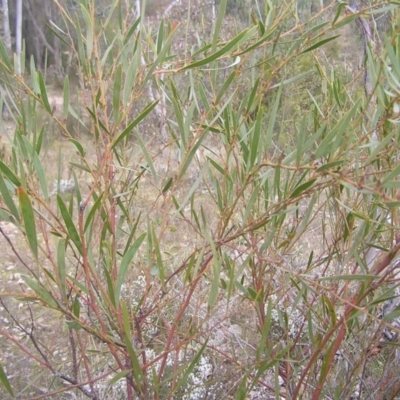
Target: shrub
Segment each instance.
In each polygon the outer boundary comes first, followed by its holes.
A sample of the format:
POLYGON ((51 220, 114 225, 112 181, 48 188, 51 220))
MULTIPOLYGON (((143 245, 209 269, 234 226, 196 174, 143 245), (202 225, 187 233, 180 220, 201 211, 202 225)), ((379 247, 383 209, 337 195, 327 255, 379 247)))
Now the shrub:
POLYGON ((354 95, 336 73, 327 73, 318 61, 318 51, 336 27, 354 21, 353 15, 341 16, 331 23, 318 24, 314 19, 295 25, 296 13, 277 2, 266 2, 266 19, 232 35, 219 12, 211 36, 182 52, 174 40, 178 26, 161 20, 157 32, 148 32, 144 20, 131 21, 121 2, 114 2, 101 24, 95 20, 95 1, 81 1, 82 25, 66 9, 60 8, 69 27, 61 37, 75 55, 81 94, 73 102, 68 77, 64 81, 62 109, 53 109, 42 73, 31 63, 29 76, 18 76, 0 43, 0 66, 17 97, 16 127, 0 159, 1 233, 4 247, 1 301, 3 343, 0 376, 5 396, 63 398, 63 393, 95 399, 244 398, 283 396, 290 398, 349 398, 354 395, 393 398, 400 385, 394 371, 400 362, 396 352, 398 279, 396 258, 400 249, 398 226, 398 85, 400 78, 395 35, 384 40, 379 57, 369 52, 368 65, 375 92, 368 98, 354 95), (322 89, 315 95, 309 94, 313 106, 305 108, 302 116, 293 123, 295 135, 290 137, 279 119, 285 102, 283 88, 302 82, 306 70, 276 82, 272 80, 286 69, 292 71, 297 60, 317 73, 322 89), (41 108, 62 133, 62 157, 56 162, 43 151, 43 140, 54 133, 37 118, 41 108), (71 130, 70 117, 87 126, 85 136, 71 130), (259 66, 262 59, 275 61, 269 75, 259 66), (265 107, 265 91, 276 90, 265 107), (276 146, 282 136, 287 147, 276 146), (107 30, 109 23, 118 25, 113 31, 107 30))

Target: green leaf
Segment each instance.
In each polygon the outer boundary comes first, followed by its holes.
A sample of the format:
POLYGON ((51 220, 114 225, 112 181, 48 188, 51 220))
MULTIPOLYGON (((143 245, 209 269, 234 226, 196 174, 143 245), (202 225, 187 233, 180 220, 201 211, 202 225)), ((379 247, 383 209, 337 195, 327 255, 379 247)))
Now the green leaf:
POLYGON ((219 291, 220 273, 222 268, 221 261, 217 251, 215 243, 209 232, 207 230, 207 238, 210 244, 211 249, 213 254, 212 267, 213 274, 211 283, 211 287, 209 289, 208 308, 212 308, 216 303, 219 291))
POLYGON ((141 50, 137 49, 128 67, 128 71, 127 69, 126 74, 124 85, 123 100, 124 107, 127 107, 132 97, 133 90, 137 75, 137 70, 138 66, 140 63, 140 51, 141 50))
POLYGON ((181 71, 194 68, 208 64, 216 60, 220 57, 224 55, 234 48, 238 46, 253 35, 257 31, 257 27, 253 27, 243 31, 230 41, 218 51, 203 59, 192 63, 187 65, 180 69, 181 71))
POLYGON ((398 306, 391 312, 385 315, 384 315, 382 319, 386 321, 390 321, 390 322, 396 319, 400 316, 400 306, 398 306))
POLYGON ((236 71, 232 71, 228 78, 225 81, 218 94, 214 103, 215 105, 218 104, 221 99, 225 93, 227 89, 233 81, 236 76, 237 76, 237 72, 236 71))
MULTIPOLYGON (((352 108, 343 116, 329 133, 325 137, 321 142, 315 153, 315 158, 317 159, 322 157, 330 153, 332 146, 332 142, 339 143, 341 141, 348 131, 350 122, 353 117, 358 109, 360 104, 360 100, 357 100, 352 108)), ((338 150, 335 147, 334 150, 338 150)))
POLYGON ((251 112, 254 101, 255 98, 259 87, 260 79, 259 77, 254 84, 252 89, 246 106, 246 109, 248 113, 251 112))
POLYGON ((33 90, 36 95, 40 94, 40 89, 39 84, 37 79, 38 78, 33 55, 32 57, 31 55, 30 66, 30 73, 31 77, 32 85, 33 90))
POLYGON ((89 13, 82 3, 81 6, 81 11, 86 27, 86 56, 88 60, 91 58, 93 47, 93 29, 91 17, 89 13))
POLYGON ((382 182, 384 184, 385 184, 393 179, 393 178, 398 177, 398 176, 400 173, 400 164, 398 164, 391 172, 386 175, 385 176, 382 182))
POLYGON ((80 142, 75 139, 71 138, 69 138, 69 141, 74 144, 74 145, 78 151, 80 156, 83 157, 85 156, 85 152, 83 148, 83 147, 80 142))
POLYGON ((355 275, 340 275, 317 278, 320 281, 342 280, 349 281, 356 280, 356 281, 380 279, 380 276, 364 274, 359 274, 355 275))
POLYGON ((40 71, 37 72, 38 76, 38 80, 40 89, 41 100, 44 107, 50 114, 52 114, 52 110, 48 100, 47 93, 43 77, 40 71))
POLYGON ((2 175, 0 173, 0 193, 5 204, 8 208, 8 209, 17 221, 20 222, 20 218, 18 210, 13 200, 9 190, 4 180, 2 175))
MULTIPOLYGON (((33 159, 33 165, 35 169, 36 174, 39 180, 40 186, 42 190, 43 195, 46 201, 47 201, 49 197, 48 193, 47 184, 45 176, 45 173, 41 162, 37 154, 35 152, 32 157, 33 159)), ((25 136, 23 140, 27 140, 25 136)))
POLYGON ((255 123, 254 131, 251 133, 250 138, 250 159, 249 166, 248 170, 249 170, 253 167, 255 163, 257 158, 260 159, 260 157, 263 151, 263 147, 260 144, 261 130, 261 126, 263 115, 262 111, 260 110, 257 114, 256 125, 255 123))
POLYGON ((296 187, 290 196, 290 198, 294 198, 298 196, 303 192, 309 188, 315 183, 316 179, 312 179, 296 187))
MULTIPOLYGON (((103 272, 105 276, 107 284, 107 290, 108 296, 114 308, 114 310, 117 306, 115 302, 115 293, 114 288, 113 281, 109 272, 110 266, 106 265, 106 262, 103 262, 103 272)), ((108 303, 108 300, 105 301, 108 303)))
POLYGON ((69 79, 67 75, 64 80, 63 99, 63 117, 65 120, 68 116, 69 111, 70 91, 69 79))
MULTIPOLYGON (((3 368, 1 364, 0 365, 0 380, 2 383, 4 387, 10 395, 14 398, 13 390, 12 389, 7 377, 3 368)), ((1 44, 1 40, 0 42, 1 44)), ((2 44, 1 45, 2 47, 2 44)))
POLYGON ((353 14, 355 15, 350 15, 340 20, 336 23, 334 27, 335 29, 339 29, 341 27, 346 25, 355 20, 359 18, 359 15, 357 14, 353 14))
POLYGON ((185 368, 185 371, 181 379, 180 379, 175 387, 175 392, 177 392, 183 385, 187 385, 189 376, 193 371, 195 367, 199 362, 202 355, 207 345, 207 341, 205 341, 205 342, 200 349, 187 368, 185 368))
POLYGON ((212 52, 215 52, 220 35, 222 25, 226 11, 227 5, 228 0, 221 0, 219 6, 219 8, 217 18, 214 26, 212 42, 212 52))
MULTIPOLYGON (((204 176, 208 169, 206 164, 200 171, 196 180, 191 187, 187 191, 186 197, 184 199, 177 210, 182 216, 183 218, 183 214, 182 211, 193 194, 199 186, 202 181, 204 176)), ((178 204, 175 198, 173 196, 173 201, 176 207, 178 204)))
POLYGON ((157 181, 157 178, 158 176, 156 171, 151 157, 147 149, 147 147, 143 141, 140 135, 136 132, 135 131, 135 136, 144 155, 149 168, 151 171, 155 180, 157 181))
POLYGON ((21 182, 17 176, 15 175, 13 171, 11 171, 0 159, 0 169, 8 179, 10 181, 16 186, 21 186, 21 182))
POLYGON ((114 0, 113 4, 108 8, 108 14, 107 18, 103 24, 102 22, 102 27, 105 31, 108 26, 114 15, 115 9, 120 3, 120 0, 114 0))
POLYGON ((124 46, 126 45, 133 34, 139 25, 141 21, 141 17, 139 16, 127 33, 124 38, 124 46))
POLYGON ((69 238, 70 238, 75 245, 80 254, 82 254, 82 244, 77 230, 75 224, 72 219, 70 214, 69 214, 68 210, 63 201, 62 197, 58 194, 57 195, 57 199, 58 207, 59 209, 66 226, 68 233, 69 238))
POLYGON ((264 324, 262 328, 261 337, 258 343, 256 354, 256 359, 258 362, 262 360, 264 358, 263 355, 266 345, 271 325, 271 318, 273 305, 271 299, 268 299, 267 311, 265 317, 264 324))
POLYGON ((156 59, 151 65, 147 72, 146 76, 144 78, 141 82, 141 84, 138 90, 140 92, 144 89, 145 85, 147 85, 149 80, 150 80, 159 64, 165 61, 166 55, 170 48, 172 43, 173 35, 179 24, 175 24, 177 25, 170 31, 166 41, 164 42, 164 46, 158 55, 156 59))
POLYGON ((80 304, 79 299, 77 294, 74 299, 73 306, 73 313, 76 318, 79 319, 80 313, 80 304))
POLYGON ((264 151, 268 151, 269 150, 273 134, 275 123, 277 116, 279 106, 282 92, 283 85, 281 85, 276 96, 273 107, 269 116, 269 120, 265 140, 265 144, 264 151))
POLYGON ((69 326, 67 327, 71 329, 78 330, 83 329, 83 327, 79 322, 75 321, 65 321, 67 326, 69 326))
POLYGON ((89 226, 95 215, 97 210, 99 209, 102 204, 102 203, 104 192, 96 199, 96 200, 92 207, 91 208, 86 218, 85 224, 84 227, 84 232, 86 232, 89 226))
POLYGON ((49 292, 42 287, 39 282, 33 280, 26 276, 22 276, 22 278, 25 282, 38 296, 43 302, 45 304, 50 307, 55 308, 57 307, 57 304, 49 292))
POLYGON ((192 162, 194 157, 195 156, 197 151, 206 137, 208 133, 207 131, 204 131, 199 138, 198 138, 193 146, 189 152, 185 157, 184 161, 179 174, 178 179, 181 179, 184 175, 192 162))
POLYGON ((384 203, 389 209, 398 208, 400 207, 400 201, 385 201, 384 203))
POLYGON ((164 19, 161 19, 159 26, 156 43, 157 47, 156 52, 157 55, 160 54, 162 48, 164 31, 164 19))
POLYGON ((36 259, 38 258, 38 251, 37 234, 35 222, 34 212, 28 195, 24 188, 20 186, 17 190, 21 212, 23 219, 26 236, 31 249, 36 259))
POLYGON ((131 362, 133 375, 136 384, 141 391, 142 384, 144 380, 143 377, 143 372, 140 365, 138 358, 135 351, 132 346, 133 338, 130 328, 130 321, 127 308, 125 302, 122 300, 121 304, 123 319, 125 344, 129 354, 131 362))
POLYGON ((155 232, 153 224, 151 226, 151 231, 152 243, 154 251, 156 256, 157 264, 157 272, 155 275, 159 276, 160 282, 162 287, 164 287, 165 277, 165 269, 163 260, 161 254, 160 246, 159 245, 157 236, 155 232))
MULTIPOLYGON (((298 240, 305 231, 310 219, 311 214, 313 210, 314 205, 318 197, 317 198, 317 193, 313 193, 311 200, 309 202, 306 212, 301 220, 301 224, 297 227, 296 232, 294 237, 292 238, 290 243, 293 244, 298 240)), ((308 183, 307 181, 306 184, 308 183)))
POLYGON ((245 373, 236 391, 235 399, 233 400, 246 400, 250 397, 247 397, 247 392, 248 392, 247 388, 248 382, 248 373, 245 373))
POLYGON ((156 100, 148 105, 137 118, 128 125, 119 135, 113 142, 111 149, 114 149, 120 141, 124 139, 133 129, 136 126, 156 107, 159 101, 160 100, 156 100))
POLYGON ((339 16, 340 16, 343 9, 343 8, 348 4, 344 2, 340 2, 337 8, 335 16, 332 22, 332 26, 334 26, 336 21, 338 20, 339 16))
POLYGON ((164 186, 162 190, 162 192, 163 194, 167 192, 170 188, 172 185, 173 181, 173 177, 171 177, 164 186))
POLYGON ((274 85, 269 89, 272 89, 277 88, 288 84, 293 83, 308 76, 312 74, 314 72, 311 70, 306 72, 305 72, 290 78, 282 81, 283 82, 274 85))
POLYGON ((121 379, 127 376, 131 371, 130 369, 128 370, 123 370, 116 374, 108 383, 109 386, 111 386, 115 383, 119 381, 121 379))
POLYGON ((340 36, 342 35, 337 35, 326 39, 324 39, 311 46, 299 54, 303 54, 310 51, 314 50, 319 47, 320 47, 325 44, 333 40, 334 40, 340 36))
POLYGON ((90 171, 90 169, 83 165, 72 162, 68 163, 72 166, 73 166, 79 169, 89 173, 92 173, 92 171, 90 171))
POLYGON ((121 291, 122 284, 124 283, 125 276, 127 272, 133 258, 143 241, 146 236, 146 233, 143 233, 133 244, 129 249, 124 255, 121 261, 119 268, 118 273, 115 290, 115 303, 118 304, 119 302, 121 291))
POLYGON ((66 289, 66 274, 65 253, 65 241, 63 240, 59 240, 57 250, 57 269, 60 287, 64 302, 68 301, 67 300, 66 289))
POLYGON ((346 160, 337 160, 323 165, 316 170, 318 172, 322 172, 326 170, 338 167, 342 165, 348 161, 346 160))

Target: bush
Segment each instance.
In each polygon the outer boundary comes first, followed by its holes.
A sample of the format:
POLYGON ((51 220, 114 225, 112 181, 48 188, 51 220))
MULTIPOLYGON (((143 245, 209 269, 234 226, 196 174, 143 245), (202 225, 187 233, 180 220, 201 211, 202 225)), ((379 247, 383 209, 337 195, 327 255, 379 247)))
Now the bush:
POLYGON ((400 247, 398 224, 398 86, 400 75, 395 34, 384 41, 378 57, 369 52, 368 66, 374 89, 369 99, 353 93, 334 71, 328 73, 318 59, 319 49, 336 27, 353 21, 353 16, 340 16, 334 23, 318 24, 313 20, 295 26, 293 10, 267 2, 265 19, 233 35, 219 14, 211 37, 182 53, 176 25, 161 21, 156 33, 148 33, 145 20, 132 21, 122 2, 114 2, 101 24, 95 20, 94 1, 81 1, 82 25, 65 9, 61 9, 69 28, 61 38, 70 45, 79 73, 80 90, 75 90, 65 78, 62 108, 53 108, 42 74, 31 63, 29 76, 18 76, 0 43, 0 66, 16 96, 15 133, 4 148, 0 162, 1 226, 4 266, 2 274, 2 351, 0 377, 4 390, 1 397, 66 398, 68 392, 73 398, 158 399, 251 398, 271 396, 293 398, 346 398, 357 397, 394 398, 399 388, 397 371, 398 296, 397 257, 400 247), (285 102, 284 89, 308 76, 303 69, 309 65, 320 81, 321 90, 309 95, 311 108, 294 103, 288 110, 303 110, 301 118, 292 121, 295 135, 289 135, 280 120, 285 102), (62 134, 60 156, 57 161, 43 150, 43 142, 55 134, 36 112, 43 109, 62 134), (69 121, 73 117, 88 130, 81 136, 69 121), (282 72, 292 70, 299 59, 301 72, 289 77, 282 72), (262 59, 273 61, 269 74, 262 68, 262 59), (265 93, 273 89, 275 95, 265 105, 265 93), (116 24, 114 31, 107 30, 109 23, 116 24))

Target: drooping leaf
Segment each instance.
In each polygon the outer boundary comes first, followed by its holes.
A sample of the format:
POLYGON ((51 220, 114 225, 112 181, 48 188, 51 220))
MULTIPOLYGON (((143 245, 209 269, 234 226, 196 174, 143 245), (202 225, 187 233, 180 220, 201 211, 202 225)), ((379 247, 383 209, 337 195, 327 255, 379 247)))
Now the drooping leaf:
POLYGON ((93 29, 92 20, 90 15, 88 11, 82 3, 81 5, 81 11, 86 27, 86 56, 88 60, 91 58, 93 47, 93 29))
POLYGON ((132 131, 134 127, 138 125, 158 104, 159 100, 156 100, 148 105, 137 118, 128 125, 117 137, 113 142, 113 143, 111 148, 114 149, 118 144, 121 141, 132 131))
POLYGON ((4 180, 2 175, 0 173, 0 193, 5 204, 7 206, 9 210, 16 220, 16 221, 20 222, 20 218, 18 210, 10 193, 10 191, 5 181, 4 180))
POLYGON ((63 99, 63 117, 65 120, 68 116, 69 112, 70 92, 70 88, 68 76, 66 76, 64 80, 63 99))
POLYGON ((36 259, 38 256, 38 249, 37 234, 34 213, 32 205, 28 195, 24 188, 21 185, 17 190, 21 212, 24 224, 25 231, 29 245, 36 259))
POLYGON ((48 99, 47 92, 44 80, 42 75, 40 71, 37 72, 38 77, 38 81, 40 89, 41 100, 44 107, 48 113, 52 114, 52 110, 48 99))
POLYGON ((75 245, 78 251, 82 254, 82 245, 78 232, 69 212, 62 198, 58 193, 57 195, 57 203, 61 214, 65 223, 68 233, 68 238, 72 240, 72 241, 75 245))
POLYGON ((132 344, 134 342, 130 327, 130 320, 128 312, 126 305, 124 301, 122 301, 121 304, 123 320, 125 344, 129 354, 131 363, 134 380, 140 391, 143 383, 143 372, 141 367, 135 350, 132 344))
POLYGON ((57 307, 57 303, 56 302, 52 296, 40 283, 40 282, 33 280, 26 276, 22 276, 22 278, 25 282, 37 295, 43 302, 46 306, 55 308, 57 307))
POLYGON ((302 184, 301 184, 294 189, 290 196, 290 198, 294 198, 298 196, 303 192, 310 188, 316 181, 316 179, 312 179, 308 181, 302 184))
POLYGON ((121 289, 123 283, 127 272, 133 258, 143 241, 146 236, 146 233, 143 233, 133 244, 129 249, 124 255, 121 261, 119 268, 118 273, 115 290, 115 303, 118 304, 120 299, 121 289))
POLYGON ((64 302, 66 302, 67 298, 66 291, 66 273, 65 252, 65 241, 63 240, 59 240, 57 250, 57 269, 60 287, 64 302))
POLYGON ((4 387, 10 395, 14 398, 14 394, 11 386, 9 382, 6 374, 1 364, 0 365, 0 380, 4 387))
POLYGON ((301 54, 303 54, 310 51, 314 50, 319 47, 320 47, 329 42, 336 39, 336 38, 340 36, 341 35, 337 35, 326 39, 324 39, 311 46, 302 52, 301 54))

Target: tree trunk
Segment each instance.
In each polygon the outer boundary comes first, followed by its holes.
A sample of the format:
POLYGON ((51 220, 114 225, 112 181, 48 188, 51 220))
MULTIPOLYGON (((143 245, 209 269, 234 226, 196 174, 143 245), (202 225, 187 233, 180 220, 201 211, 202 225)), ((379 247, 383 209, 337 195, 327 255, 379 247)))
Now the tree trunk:
POLYGON ((141 15, 141 9, 140 0, 136 0, 135 2, 136 14, 136 18, 140 17, 141 15))
POLYGON ((21 75, 21 60, 22 38, 22 0, 16 0, 16 36, 15 34, 16 40, 16 49, 17 69, 17 75, 21 75))
POLYGON ((10 55, 12 53, 11 35, 9 21, 9 15, 8 0, 2 0, 2 9, 3 29, 3 36, 4 44, 10 55))

